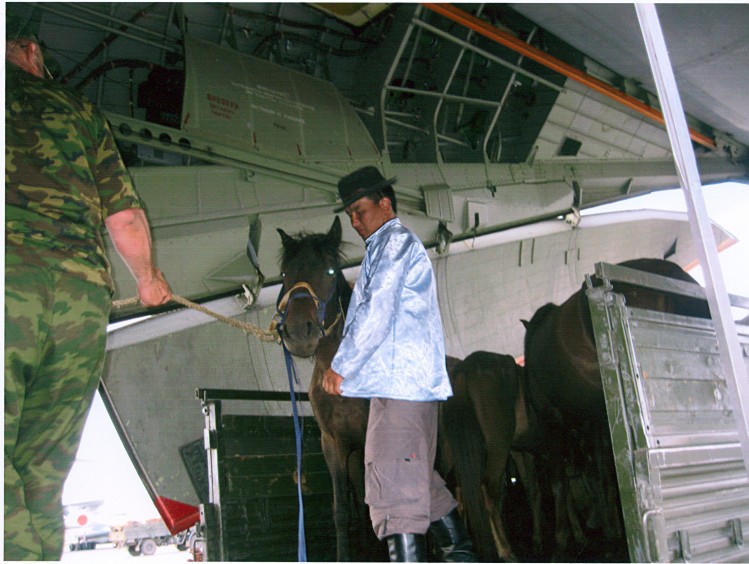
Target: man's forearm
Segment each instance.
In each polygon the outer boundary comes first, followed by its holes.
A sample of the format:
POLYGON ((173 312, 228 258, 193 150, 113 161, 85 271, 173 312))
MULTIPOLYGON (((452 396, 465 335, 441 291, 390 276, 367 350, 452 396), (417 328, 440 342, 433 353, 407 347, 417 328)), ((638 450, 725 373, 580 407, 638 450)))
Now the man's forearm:
POLYGON ((138 208, 133 208, 114 214, 106 219, 105 223, 117 251, 129 268, 137 281, 146 281, 154 276, 153 252, 150 231, 144 211, 138 208))
POLYGON ((119 212, 108 217, 105 221, 106 226, 117 251, 130 270, 137 282, 139 295, 144 305, 149 306, 159 305, 168 302, 171 298, 171 292, 167 283, 154 263, 152 242, 148 223, 144 211, 138 208, 134 208, 119 212))

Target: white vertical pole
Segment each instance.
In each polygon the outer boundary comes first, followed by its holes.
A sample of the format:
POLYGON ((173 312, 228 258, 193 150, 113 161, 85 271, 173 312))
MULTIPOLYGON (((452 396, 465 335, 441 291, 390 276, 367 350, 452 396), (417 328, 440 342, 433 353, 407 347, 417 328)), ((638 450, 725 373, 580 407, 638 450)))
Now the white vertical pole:
POLYGON ((686 200, 692 233, 699 259, 705 274, 707 298, 718 339, 721 361, 733 407, 743 454, 745 469, 749 470, 749 423, 749 382, 743 362, 737 332, 731 315, 730 306, 721 271, 714 236, 703 198, 700 180, 684 113, 655 6, 651 3, 644 4, 636 3, 635 7, 646 47, 669 137, 681 186, 686 200))

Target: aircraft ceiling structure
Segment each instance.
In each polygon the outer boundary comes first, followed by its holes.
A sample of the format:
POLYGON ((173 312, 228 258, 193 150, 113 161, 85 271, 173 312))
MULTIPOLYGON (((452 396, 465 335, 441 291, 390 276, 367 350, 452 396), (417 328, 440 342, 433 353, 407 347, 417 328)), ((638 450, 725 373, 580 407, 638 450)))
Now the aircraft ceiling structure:
MULTIPOLYGON (((211 299, 277 279, 278 227, 290 232, 327 229, 336 200, 336 182, 342 175, 368 163, 379 167, 387 177, 396 175, 401 217, 429 246, 449 254, 449 244, 559 216, 577 222, 580 209, 679 184, 665 128, 657 121, 658 105, 633 6, 622 4, 475 4, 91 3, 7 3, 7 12, 29 19, 37 26, 54 79, 86 93, 105 111, 149 212, 159 263, 177 294, 196 300, 211 299), (489 27, 489 35, 466 26, 461 16, 489 27)), ((746 5, 658 5, 689 121, 703 183, 746 178, 749 108, 741 99, 748 87, 749 9, 746 5)), ((115 258, 113 268, 120 298, 136 294, 127 269, 115 258)), ((358 263, 362 250, 356 235, 348 226, 343 236, 351 243, 350 264, 358 263)), ((127 309, 114 312, 113 320, 140 312, 127 309)))
MULTIPOLYGON (((744 65, 749 55, 749 4, 690 3, 686 4, 658 4, 657 8, 685 111, 696 118, 731 136, 744 145, 749 144, 749 116, 744 93, 749 89, 749 76, 744 65)), ((510 5, 517 11, 623 77, 636 77, 640 87, 650 92, 656 92, 655 82, 648 70, 648 62, 637 20, 631 18, 634 9, 628 4, 551 4, 519 3, 510 5)))

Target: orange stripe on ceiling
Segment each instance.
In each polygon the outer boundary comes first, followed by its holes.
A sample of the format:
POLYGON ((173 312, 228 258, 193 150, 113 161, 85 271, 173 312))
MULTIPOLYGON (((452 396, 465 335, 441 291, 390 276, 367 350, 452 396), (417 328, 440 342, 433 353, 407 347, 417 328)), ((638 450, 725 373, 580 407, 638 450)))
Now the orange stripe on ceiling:
MULTIPOLYGON (((665 123, 662 112, 594 77, 528 44, 490 24, 450 4, 434 3, 423 3, 425 7, 488 38, 501 44, 529 58, 610 98, 661 124, 665 123)), ((695 142, 712 149, 716 149, 715 141, 711 138, 690 128, 690 136, 695 142)))

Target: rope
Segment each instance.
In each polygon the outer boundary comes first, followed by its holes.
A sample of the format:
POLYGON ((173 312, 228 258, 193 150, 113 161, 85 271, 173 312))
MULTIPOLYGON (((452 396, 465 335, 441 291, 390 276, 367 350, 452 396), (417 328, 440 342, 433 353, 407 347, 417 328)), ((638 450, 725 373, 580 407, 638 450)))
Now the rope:
MULTIPOLYGON (((178 295, 172 294, 172 300, 184 306, 195 310, 210 316, 231 326, 242 330, 247 334, 252 334, 260 340, 266 342, 277 341, 278 337, 276 333, 269 330, 265 330, 250 323, 242 322, 236 319, 224 316, 178 295)), ((112 301, 112 308, 120 308, 133 305, 138 305, 141 300, 137 297, 134 297, 125 299, 112 301)))

